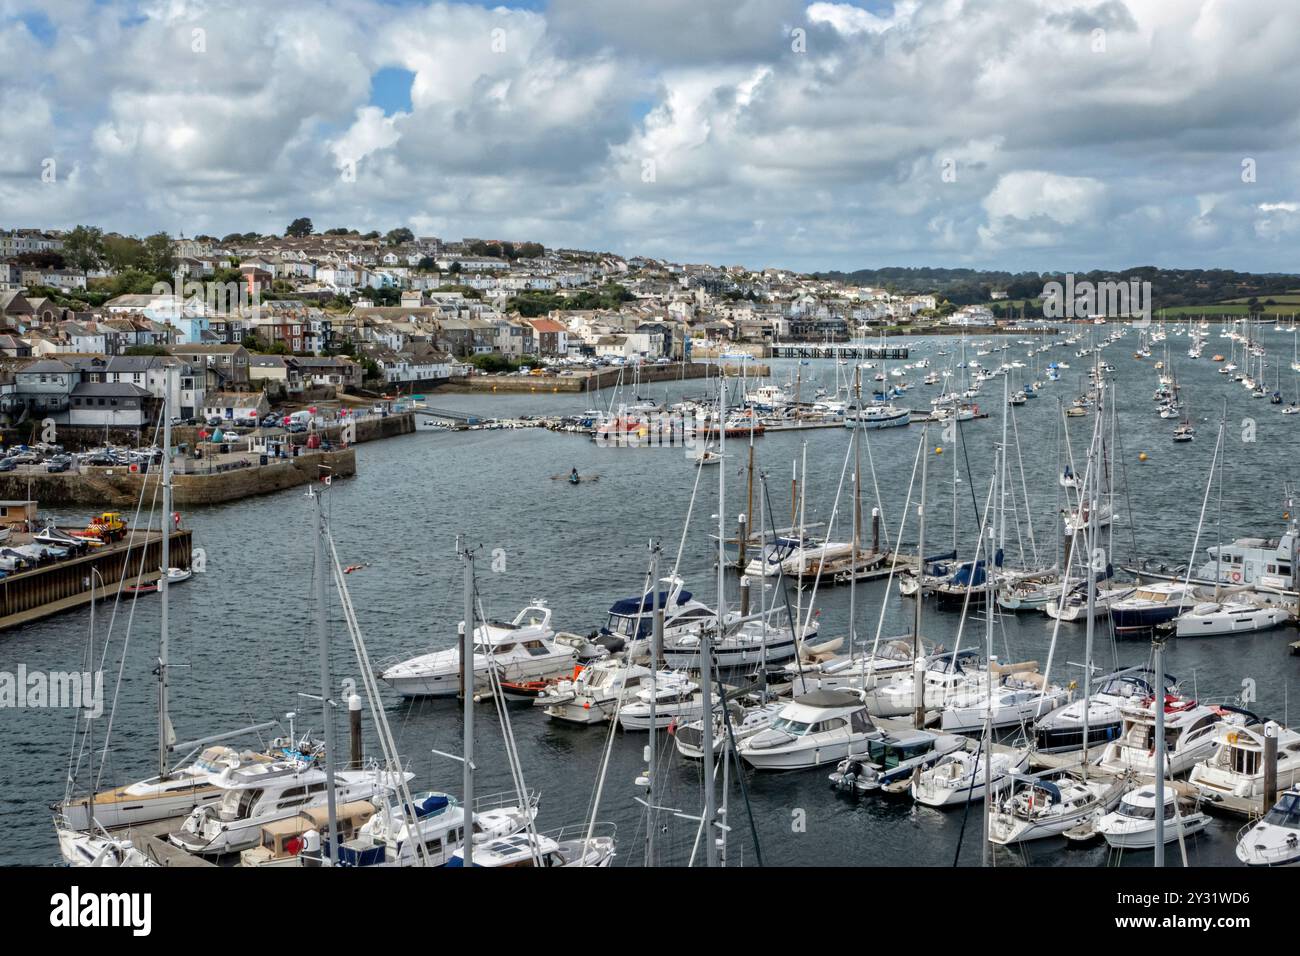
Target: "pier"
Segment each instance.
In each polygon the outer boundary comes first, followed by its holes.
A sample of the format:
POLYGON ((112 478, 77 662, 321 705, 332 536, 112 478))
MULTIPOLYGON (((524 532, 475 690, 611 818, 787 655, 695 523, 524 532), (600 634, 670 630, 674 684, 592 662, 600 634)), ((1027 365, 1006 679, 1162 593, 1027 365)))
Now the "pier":
POLYGON ((891 347, 885 348, 847 343, 775 343, 769 347, 771 356, 776 358, 823 359, 836 359, 845 358, 883 361, 906 360, 909 356, 909 349, 904 347, 891 347))
MULTIPOLYGON (((160 578, 162 533, 155 531, 137 531, 132 543, 130 531, 123 541, 102 546, 83 556, 61 560, 47 565, 10 574, 0 580, 0 631, 9 629, 96 601, 114 598, 122 584, 147 584, 160 578)), ((170 536, 170 566, 188 569, 191 565, 192 543, 190 530, 173 530, 170 536)))

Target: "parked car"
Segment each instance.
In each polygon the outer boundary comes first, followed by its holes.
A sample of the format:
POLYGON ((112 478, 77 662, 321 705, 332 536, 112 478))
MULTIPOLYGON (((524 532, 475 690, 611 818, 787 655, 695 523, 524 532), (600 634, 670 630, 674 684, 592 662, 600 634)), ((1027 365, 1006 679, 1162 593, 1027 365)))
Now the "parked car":
POLYGON ((11 472, 15 470, 18 464, 11 458, 0 459, 0 473, 11 472))
POLYGON ((65 455, 58 455, 48 460, 46 464, 46 473, 57 473, 69 471, 72 466, 72 457, 65 455))
POLYGON ((211 427, 218 427, 224 425, 226 420, 220 416, 211 416, 206 419, 206 424, 211 427))

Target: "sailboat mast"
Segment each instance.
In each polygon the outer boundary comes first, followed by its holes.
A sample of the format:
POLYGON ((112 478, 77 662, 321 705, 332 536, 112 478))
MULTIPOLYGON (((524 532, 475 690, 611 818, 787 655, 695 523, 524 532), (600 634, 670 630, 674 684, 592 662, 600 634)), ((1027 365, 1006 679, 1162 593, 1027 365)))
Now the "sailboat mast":
POLYGON ((335 780, 333 763, 336 753, 330 697, 331 684, 328 631, 328 582, 325 545, 326 525, 323 504, 323 496, 319 490, 312 489, 316 508, 316 532, 314 536, 314 545, 316 569, 316 625, 320 658, 320 689, 325 742, 325 764, 327 812, 327 832, 330 860, 333 865, 338 865, 338 838, 335 780))
POLYGON ((168 669, 169 663, 169 613, 168 570, 170 566, 170 541, 172 502, 171 471, 171 405, 170 401, 172 368, 169 364, 164 370, 163 431, 163 450, 161 540, 161 575, 159 581, 159 591, 161 599, 159 661, 158 671, 159 771, 160 781, 168 778, 168 754, 172 739, 168 705, 169 689, 168 669))
POLYGON ((925 565, 924 557, 925 539, 925 506, 928 453, 928 425, 923 425, 920 499, 917 511, 918 517, 918 584, 914 622, 913 653, 914 693, 915 702, 914 725, 918 730, 924 727, 924 669, 921 663, 921 625, 925 583, 924 579, 925 565))
MULTIPOLYGON (((702 720, 702 742, 704 765, 704 808, 702 824, 706 842, 706 866, 716 866, 718 861, 717 844, 714 831, 715 809, 712 673, 712 637, 707 627, 700 634, 700 653, 702 720)), ((725 481, 726 467, 719 467, 717 594, 717 634, 721 637, 724 632, 726 611, 725 600, 725 534, 726 514, 725 481)), ((719 454, 725 462, 726 413, 727 403, 725 375, 720 368, 719 383, 719 454)))
POLYGON ((1155 797, 1155 821, 1154 866, 1161 869, 1164 865, 1164 803, 1165 781, 1165 759, 1166 745, 1164 737, 1164 717, 1165 707, 1163 674, 1164 638, 1157 633, 1153 640, 1153 664, 1156 674, 1156 692, 1153 699, 1155 708, 1155 773, 1154 777, 1155 797))
POLYGON ((465 867, 473 867, 473 817, 474 795, 473 762, 474 757, 473 716, 475 666, 474 647, 474 592, 475 588, 472 550, 462 536, 458 536, 457 546, 464 569, 464 615, 462 641, 462 651, 463 757, 463 801, 464 819, 463 862, 465 867))

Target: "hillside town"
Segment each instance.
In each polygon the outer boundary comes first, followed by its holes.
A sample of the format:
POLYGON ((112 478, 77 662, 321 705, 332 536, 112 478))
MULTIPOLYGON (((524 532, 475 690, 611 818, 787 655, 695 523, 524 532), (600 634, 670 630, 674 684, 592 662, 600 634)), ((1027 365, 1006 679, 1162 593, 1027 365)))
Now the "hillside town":
POLYGON ((296 220, 284 235, 133 239, 81 226, 69 231, 18 229, 0 232, 0 411, 12 425, 32 417, 83 426, 140 427, 160 402, 164 367, 178 366, 171 406, 180 419, 203 419, 249 401, 248 393, 267 393, 269 402, 325 392, 392 391, 429 387, 483 373, 507 373, 541 366, 582 367, 684 361, 738 348, 759 356, 773 341, 841 342, 901 327, 994 325, 994 314, 982 306, 955 307, 935 295, 902 295, 772 268, 692 264, 495 240, 446 241, 396 229, 383 236, 339 229, 316 235, 307 220, 296 220))

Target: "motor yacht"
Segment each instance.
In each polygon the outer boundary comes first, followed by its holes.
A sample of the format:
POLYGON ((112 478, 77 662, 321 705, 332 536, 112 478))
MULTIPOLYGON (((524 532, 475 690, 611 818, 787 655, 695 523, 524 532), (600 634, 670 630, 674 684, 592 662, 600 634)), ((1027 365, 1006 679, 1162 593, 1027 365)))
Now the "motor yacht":
POLYGON ((868 740, 881 735, 869 717, 861 696, 842 691, 814 691, 787 702, 768 727, 736 744, 737 753, 754 768, 766 770, 795 770, 835 763, 849 756, 866 754, 868 740))
MULTIPOLYGON (((1155 831, 1157 803, 1154 785, 1148 783, 1130 789, 1122 797, 1116 808, 1098 819, 1095 829, 1111 847, 1127 849, 1152 849, 1156 843, 1155 831)), ((1210 816, 1200 811, 1180 811, 1177 795, 1172 787, 1166 786, 1163 794, 1164 842, 1168 844, 1201 832, 1210 824, 1210 816)))

